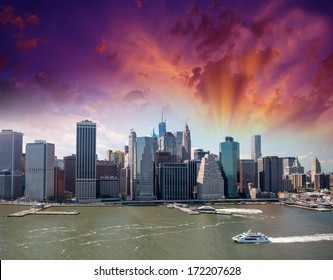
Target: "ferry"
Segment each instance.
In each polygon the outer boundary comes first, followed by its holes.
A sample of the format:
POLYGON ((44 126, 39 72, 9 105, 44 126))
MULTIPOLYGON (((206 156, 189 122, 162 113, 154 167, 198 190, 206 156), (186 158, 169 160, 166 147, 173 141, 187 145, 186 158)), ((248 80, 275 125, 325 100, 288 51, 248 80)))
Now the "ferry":
POLYGON ((236 242, 239 243, 267 243, 271 242, 267 236, 259 232, 256 233, 251 230, 248 231, 233 237, 232 239, 236 242))

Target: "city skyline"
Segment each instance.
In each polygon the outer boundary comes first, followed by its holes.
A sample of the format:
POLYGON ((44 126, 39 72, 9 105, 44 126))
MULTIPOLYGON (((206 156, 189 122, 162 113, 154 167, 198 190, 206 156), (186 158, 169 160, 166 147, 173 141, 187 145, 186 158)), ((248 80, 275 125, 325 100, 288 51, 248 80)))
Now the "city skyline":
POLYGON ((240 158, 251 158, 251 135, 262 135, 262 156, 297 156, 306 171, 311 170, 312 161, 317 157, 324 172, 333 171, 333 154, 331 143, 333 132, 331 122, 333 115, 332 100, 333 52, 332 48, 333 4, 328 1, 278 1, 257 1, 251 4, 244 1, 126 1, 110 3, 83 3, 76 1, 61 3, 57 1, 41 2, 2 1, 0 7, 0 34, 3 39, 0 48, 0 128, 24 133, 23 146, 40 138, 55 144, 56 154, 59 158, 75 153, 75 123, 88 118, 97 124, 97 155, 103 159, 107 149, 123 149, 128 143, 128 134, 132 127, 139 136, 145 136, 157 131, 162 109, 167 131, 182 131, 187 122, 191 131, 192 148, 202 148, 218 155, 218 146, 226 136, 230 136, 240 143, 240 158))

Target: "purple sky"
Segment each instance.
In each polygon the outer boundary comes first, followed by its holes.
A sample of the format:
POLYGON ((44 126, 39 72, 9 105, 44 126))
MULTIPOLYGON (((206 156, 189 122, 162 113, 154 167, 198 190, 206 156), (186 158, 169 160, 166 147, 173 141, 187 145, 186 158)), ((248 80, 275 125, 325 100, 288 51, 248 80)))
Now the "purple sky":
POLYGON ((169 131, 183 130, 187 122, 191 131, 193 147, 207 149, 217 154, 219 143, 227 136, 233 136, 240 144, 242 158, 248 158, 250 154, 250 137, 254 134, 262 134, 262 148, 264 155, 299 156, 301 164, 308 170, 316 155, 326 171, 333 171, 332 126, 333 112, 333 1, 161 1, 43 1, 0 1, 0 129, 13 129, 24 133, 25 143, 40 139, 55 143, 58 158, 75 153, 75 123, 85 119, 90 119, 97 123, 98 135, 97 141, 99 158, 104 158, 106 149, 122 149, 128 141, 129 129, 134 128, 139 136, 149 135, 154 127, 157 131, 163 107, 169 131))

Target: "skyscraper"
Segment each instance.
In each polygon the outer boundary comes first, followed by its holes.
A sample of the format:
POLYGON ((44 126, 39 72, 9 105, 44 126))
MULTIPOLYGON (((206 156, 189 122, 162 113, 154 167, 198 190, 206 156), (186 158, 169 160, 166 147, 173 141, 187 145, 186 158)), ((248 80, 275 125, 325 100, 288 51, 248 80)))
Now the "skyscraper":
POLYGON ((197 198, 200 200, 210 200, 221 199, 224 195, 224 180, 214 154, 207 154, 201 161, 198 174, 197 181, 197 198))
POLYGON ((43 140, 37 140, 33 143, 28 143, 26 146, 26 194, 25 193, 26 198, 33 200, 42 200, 46 198, 54 195, 54 178, 55 156, 55 149, 54 144, 48 143, 43 140))
POLYGON ((168 200, 184 200, 190 198, 189 194, 188 173, 188 165, 184 163, 159 163, 158 167, 159 179, 158 189, 159 199, 168 200))
POLYGON ((87 200, 96 198, 96 124, 88 120, 85 120, 77 123, 76 134, 76 189, 75 193, 78 200, 87 200))
POLYGON ((283 169, 282 158, 275 156, 269 156, 267 157, 260 157, 258 160, 258 183, 261 191, 270 192, 276 193, 280 191, 284 191, 283 182, 282 180, 283 176, 283 169))
POLYGON ((137 176, 136 174, 137 182, 136 191, 139 199, 144 200, 156 199, 155 188, 155 168, 154 164, 155 158, 155 154, 157 150, 157 139, 154 137, 137 137, 136 146, 137 144, 137 176))
POLYGON ((137 162, 137 154, 136 150, 137 148, 136 144, 137 138, 136 132, 132 129, 130 132, 129 137, 128 156, 128 166, 130 170, 130 183, 129 190, 130 190, 129 194, 132 199, 136 199, 136 190, 137 162))
POLYGON ((186 124, 185 128, 183 132, 182 144, 183 148, 183 161, 192 159, 191 158, 191 137, 189 128, 187 124, 186 124))
POLYGON ((176 144, 176 161, 177 163, 181 163, 183 160, 183 132, 179 131, 177 131, 172 134, 175 136, 176 144))
POLYGON ((166 132, 163 137, 162 136, 159 140, 160 142, 159 146, 160 150, 170 152, 171 156, 171 162, 177 162, 177 143, 175 135, 170 132, 166 132))
POLYGON ((163 112, 162 110, 161 121, 159 124, 159 138, 161 138, 166 132, 166 120, 163 119, 163 112))
POLYGON ((240 154, 239 143, 234 141, 233 137, 226 137, 224 142, 220 143, 220 160, 228 182, 228 192, 225 196, 236 196, 238 192, 237 185, 239 181, 239 171, 240 167, 239 166, 240 154))
POLYGON ((70 155, 72 156, 68 156, 64 157, 64 170, 65 186, 65 190, 69 192, 75 193, 76 177, 75 173, 76 167, 76 155, 74 154, 70 155))
POLYGON ((253 135, 251 138, 251 159, 257 161, 260 156, 262 156, 261 149, 261 135, 253 135))
POLYGON ((15 198, 22 195, 22 160, 21 162, 22 156, 23 134, 12 130, 2 130, 0 133, 0 198, 15 198))
POLYGON ((316 156, 312 164, 311 175, 311 181, 314 182, 315 180, 315 175, 320 174, 321 172, 321 165, 319 161, 316 156))

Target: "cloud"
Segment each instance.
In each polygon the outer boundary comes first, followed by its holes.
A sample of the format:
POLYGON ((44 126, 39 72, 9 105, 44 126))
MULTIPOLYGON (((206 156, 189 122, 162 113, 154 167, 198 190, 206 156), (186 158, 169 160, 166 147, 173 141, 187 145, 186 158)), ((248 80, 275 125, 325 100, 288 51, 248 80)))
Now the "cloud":
POLYGON ((100 54, 104 54, 107 48, 107 45, 105 43, 101 43, 99 44, 95 47, 95 51, 100 54))
POLYGON ((125 95, 123 99, 126 102, 134 102, 138 100, 147 100, 148 98, 149 90, 147 89, 143 89, 145 90, 132 90, 125 95))
POLYGON ((21 32, 25 29, 27 24, 35 24, 39 23, 39 19, 37 15, 27 12, 26 11, 25 16, 21 16, 16 14, 14 8, 10 6, 1 6, 0 9, 0 24, 4 27, 8 27, 12 26, 18 28, 21 32))
POLYGON ((35 38, 29 38, 20 36, 16 38, 16 45, 20 51, 27 52, 32 50, 36 48, 42 43, 44 43, 44 40, 39 39, 35 38))

